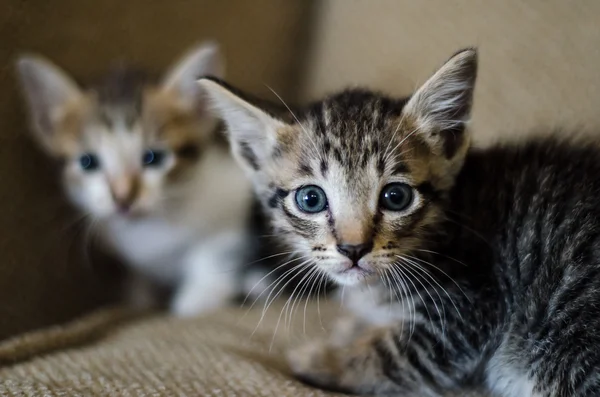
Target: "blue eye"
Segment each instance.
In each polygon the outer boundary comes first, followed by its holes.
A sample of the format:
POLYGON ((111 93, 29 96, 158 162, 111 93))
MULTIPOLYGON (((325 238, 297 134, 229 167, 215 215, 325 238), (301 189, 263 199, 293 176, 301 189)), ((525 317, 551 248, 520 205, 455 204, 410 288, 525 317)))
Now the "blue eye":
POLYGON ((163 150, 153 150, 147 149, 144 153, 142 157, 142 161, 144 166, 151 167, 157 167, 163 164, 166 157, 166 152, 163 150))
POLYGON ((402 211, 409 207, 413 200, 413 191, 411 187, 404 183, 392 183, 385 186, 382 191, 380 197, 380 206, 391 211, 402 211))
POLYGON ((100 165, 99 162, 98 158, 95 154, 91 153, 83 153, 79 158, 79 163, 82 169, 89 172, 93 171, 98 169, 100 165))
POLYGON ((296 203, 299 209, 304 212, 309 213, 317 213, 322 211, 327 208, 327 198, 325 193, 319 186, 309 185, 301 188, 297 190, 295 195, 296 203))

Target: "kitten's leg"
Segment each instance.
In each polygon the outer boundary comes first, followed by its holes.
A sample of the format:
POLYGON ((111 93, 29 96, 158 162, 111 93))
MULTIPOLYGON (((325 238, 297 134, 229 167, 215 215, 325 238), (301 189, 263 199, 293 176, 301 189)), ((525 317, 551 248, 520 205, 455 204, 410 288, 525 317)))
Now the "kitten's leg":
POLYGON ((327 341, 317 341, 299 347, 288 354, 288 360, 293 373, 303 381, 321 388, 352 393, 364 394, 438 397, 449 391, 463 386, 467 379, 472 379, 477 368, 482 361, 484 341, 489 339, 488 325, 481 319, 486 310, 476 310, 469 306, 468 300, 457 295, 452 298, 458 307, 470 308, 461 315, 454 310, 450 301, 444 302, 445 312, 441 316, 435 315, 433 305, 429 308, 430 318, 423 306, 416 305, 417 313, 413 329, 408 324, 366 329, 362 335, 351 340, 345 345, 336 340, 334 335, 327 341))
POLYGON ((124 288, 125 301, 132 309, 140 311, 155 310, 161 307, 160 297, 156 286, 151 280, 133 271, 132 274, 128 275, 124 288))
POLYGON ((171 305, 171 311, 175 314, 181 316, 191 316, 196 315, 217 309, 228 303, 238 292, 238 278, 245 245, 245 239, 243 235, 236 233, 219 236, 203 242, 191 250, 185 259, 183 280, 177 290, 171 305))
POLYGON ((370 330, 345 347, 327 341, 308 343, 288 353, 288 360, 294 374, 304 382, 324 389, 351 393, 380 395, 402 393, 402 396, 441 396, 439 385, 440 381, 431 382, 434 370, 424 363, 428 359, 413 347, 399 350, 397 330, 389 327, 370 330))

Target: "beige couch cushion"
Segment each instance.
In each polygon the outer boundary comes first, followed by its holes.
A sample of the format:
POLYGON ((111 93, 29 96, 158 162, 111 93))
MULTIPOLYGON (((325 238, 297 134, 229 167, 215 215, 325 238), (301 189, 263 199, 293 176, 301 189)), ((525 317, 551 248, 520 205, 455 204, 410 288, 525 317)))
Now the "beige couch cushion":
MULTIPOLYGON (((295 311, 293 327, 285 322, 285 316, 279 317, 284 302, 278 302, 270 308, 258 329, 262 306, 249 311, 245 309, 232 309, 204 318, 184 320, 160 316, 125 322, 126 312, 116 309, 103 311, 68 325, 25 335, 0 344, 0 364, 7 364, 12 360, 19 361, 0 369, 0 396, 23 393, 32 396, 175 396, 241 396, 303 397, 336 396, 306 386, 290 377, 281 354, 286 346, 326 335, 324 328, 339 311, 339 304, 333 303, 317 305, 310 303, 304 323, 304 305, 300 305, 295 311), (26 361, 26 358, 44 351, 49 354, 26 361)), ((480 395, 463 391, 455 397, 475 397, 480 395)))

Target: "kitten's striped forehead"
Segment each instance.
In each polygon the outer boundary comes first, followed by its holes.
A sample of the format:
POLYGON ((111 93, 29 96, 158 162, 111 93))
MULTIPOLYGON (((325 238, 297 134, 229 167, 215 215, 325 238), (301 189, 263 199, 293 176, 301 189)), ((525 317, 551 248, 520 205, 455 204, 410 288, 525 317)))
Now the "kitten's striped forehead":
MULTIPOLYGON (((364 90, 348 90, 311 106, 303 116, 304 121, 300 122, 304 134, 311 134, 310 139, 299 139, 302 145, 303 153, 299 164, 300 172, 325 175, 333 163, 337 163, 351 178, 364 174, 369 164, 374 164, 379 174, 383 174, 390 161, 391 142, 395 133, 400 135, 400 115, 406 100, 395 100, 364 90), (308 160, 319 159, 318 169, 314 170, 308 160)), ((399 163, 393 167, 399 167, 391 172, 405 171, 404 166, 399 163)))
POLYGON ((119 67, 113 69, 108 73, 103 81, 93 91, 96 95, 98 108, 96 108, 98 121, 106 125, 109 131, 114 129, 115 125, 120 124, 131 130, 133 126, 139 119, 142 113, 143 98, 144 88, 149 84, 149 80, 146 74, 134 69, 119 67))

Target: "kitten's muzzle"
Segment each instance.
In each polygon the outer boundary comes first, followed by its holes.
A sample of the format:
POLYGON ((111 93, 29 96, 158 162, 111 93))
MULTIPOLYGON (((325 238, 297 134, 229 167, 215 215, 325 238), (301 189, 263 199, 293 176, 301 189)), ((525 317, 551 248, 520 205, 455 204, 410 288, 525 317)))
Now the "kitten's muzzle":
POLYGON ((373 247, 373 242, 358 244, 338 244, 336 247, 337 251, 348 258, 353 262, 354 266, 356 266, 359 260, 371 251, 373 247))
POLYGON ((123 214, 129 213, 132 206, 138 197, 140 190, 140 182, 139 177, 135 176, 131 177, 123 177, 111 182, 111 193, 116 206, 119 212, 123 214))

